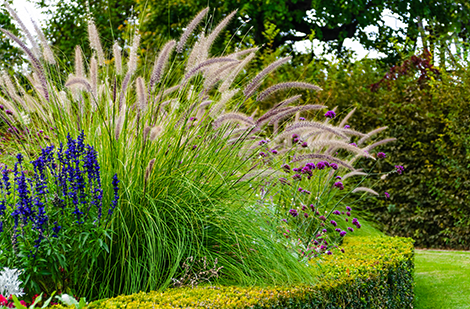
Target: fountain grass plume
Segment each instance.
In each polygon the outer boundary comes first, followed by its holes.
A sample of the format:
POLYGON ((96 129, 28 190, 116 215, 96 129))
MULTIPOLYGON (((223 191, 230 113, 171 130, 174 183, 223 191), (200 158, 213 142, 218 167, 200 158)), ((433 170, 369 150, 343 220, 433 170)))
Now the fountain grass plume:
POLYGON ((121 49, 117 41, 113 45, 113 52, 115 67, 116 73, 117 75, 121 75, 122 73, 122 62, 121 49))
POLYGON ((313 121, 303 121, 292 124, 285 128, 284 132, 275 137, 278 139, 284 138, 295 132, 308 132, 312 130, 319 130, 332 133, 335 135, 340 137, 348 141, 348 137, 339 129, 333 126, 313 121))
POLYGON ((98 31, 94 22, 94 20, 91 16, 88 21, 88 36, 90 44, 90 47, 97 53, 98 61, 99 65, 101 66, 105 64, 105 58, 101 43, 101 42, 98 31))
POLYGON ((41 87, 42 94, 47 101, 49 101, 49 94, 46 76, 45 77, 44 69, 42 65, 39 60, 35 57, 32 51, 17 37, 9 31, 4 29, 0 28, 0 32, 1 31, 21 47, 21 48, 27 55, 30 60, 31 64, 32 64, 36 74, 38 75, 41 87))
POLYGON ((287 108, 286 110, 279 110, 279 112, 272 115, 270 121, 271 124, 278 122, 290 116, 290 115, 298 113, 304 111, 318 110, 322 109, 327 108, 327 106, 321 105, 302 105, 304 106, 299 106, 287 108))
POLYGON ((74 61, 75 65, 74 64, 75 72, 75 76, 84 78, 85 76, 85 71, 84 67, 83 58, 82 52, 80 46, 77 45, 75 48, 75 57, 74 61))
POLYGON ((387 143, 392 142, 398 140, 395 138, 387 138, 389 139, 384 139, 374 143, 365 147, 364 146, 364 150, 369 151, 369 152, 375 148, 379 146, 387 143))
POLYGON ((354 113, 356 110, 356 108, 354 108, 344 117, 339 125, 339 127, 343 127, 345 126, 347 122, 354 113))
POLYGON ((183 33, 176 47, 176 52, 178 53, 182 53, 185 45, 188 39, 191 34, 195 29, 197 26, 203 19, 207 14, 209 10, 209 7, 207 7, 204 9, 196 15, 192 21, 187 25, 186 29, 183 33))
POLYGON ((373 130, 364 135, 357 143, 358 146, 362 145, 363 143, 369 139, 374 135, 379 133, 387 129, 388 127, 389 126, 385 126, 373 130))
POLYGON ((342 175, 342 180, 346 180, 348 178, 355 176, 368 176, 368 174, 364 172, 357 170, 355 171, 353 171, 344 175, 343 177, 342 175))
POLYGON ((31 18, 31 21, 40 40, 42 48, 43 48, 43 56, 44 58, 48 63, 53 65, 57 63, 56 62, 53 52, 49 45, 42 30, 41 29, 37 24, 35 20, 31 18))
POLYGON ((264 69, 257 75, 252 80, 245 88, 243 92, 246 98, 250 97, 255 91, 259 88, 261 80, 269 73, 276 69, 287 62, 293 58, 291 57, 285 57, 274 62, 269 65, 264 69))
POLYGON ((28 29, 24 24, 15 11, 9 4, 6 0, 3 4, 4 5, 8 12, 18 24, 23 32, 26 36, 32 46, 32 53, 38 58, 40 58, 41 53, 38 44, 31 33, 28 29))
POLYGON ((171 40, 165 44, 157 57, 156 57, 149 83, 149 94, 152 92, 154 85, 160 81, 163 75, 163 73, 168 62, 168 60, 175 45, 176 45, 176 41, 172 40, 171 40))
POLYGON ((379 194, 375 191, 372 189, 365 187, 358 187, 351 191, 353 192, 351 193, 364 192, 370 193, 376 196, 379 196, 379 194))
POLYGON ((308 89, 316 91, 320 91, 323 90, 319 87, 313 84, 302 82, 286 82, 284 83, 280 83, 272 86, 263 91, 262 93, 258 95, 256 99, 257 101, 261 101, 272 95, 272 94, 276 92, 284 89, 297 88, 308 89))

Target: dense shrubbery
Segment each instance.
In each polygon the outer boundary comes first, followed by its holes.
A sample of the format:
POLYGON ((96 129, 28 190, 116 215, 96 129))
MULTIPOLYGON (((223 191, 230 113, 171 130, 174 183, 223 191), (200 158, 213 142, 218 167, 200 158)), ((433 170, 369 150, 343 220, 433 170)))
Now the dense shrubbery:
MULTIPOLYGON (((469 168, 470 152, 469 133, 470 105, 469 101, 470 72, 465 68, 448 72, 433 67, 429 60, 429 55, 425 54, 411 57, 398 66, 389 69, 381 67, 377 61, 367 59, 354 63, 311 63, 307 65, 300 65, 291 71, 285 71, 286 76, 292 76, 303 70, 302 76, 311 76, 311 79, 325 90, 312 98, 330 106, 337 106, 340 111, 357 108, 350 122, 352 128, 364 132, 383 126, 390 126, 386 134, 397 138, 397 142, 380 146, 379 150, 387 153, 388 157, 385 162, 379 162, 378 169, 384 171, 396 164, 404 165, 405 169, 403 176, 389 175, 384 182, 379 183, 374 187, 379 192, 390 192, 390 200, 379 200, 371 199, 362 203, 363 207, 382 227, 388 234, 412 237, 416 240, 416 245, 422 247, 447 247, 468 249, 470 245, 470 225, 468 213, 470 213, 470 175, 469 168)), ((278 77, 282 80, 289 77, 278 77)))
MULTIPOLYGON (((89 304, 84 308, 173 308, 177 307, 192 308, 412 308, 414 298, 413 289, 414 249, 411 239, 382 237, 372 237, 368 238, 358 237, 346 239, 344 243, 345 253, 337 252, 333 255, 327 256, 316 262, 320 265, 316 274, 312 274, 321 280, 313 286, 281 287, 254 287, 208 286, 195 288, 171 289, 163 293, 156 292, 135 294, 97 301, 89 304)), ((65 308, 61 306, 55 308, 65 308)))

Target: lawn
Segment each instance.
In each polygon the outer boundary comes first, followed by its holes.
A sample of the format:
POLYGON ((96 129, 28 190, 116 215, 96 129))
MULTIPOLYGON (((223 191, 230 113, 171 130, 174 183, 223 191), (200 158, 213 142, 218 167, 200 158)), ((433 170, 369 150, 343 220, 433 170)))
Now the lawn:
POLYGON ((415 261, 415 294, 416 300, 415 307, 419 309, 429 309, 433 308, 440 309, 453 308, 451 309, 464 308, 470 308, 470 252, 448 251, 438 251, 416 250, 415 261))

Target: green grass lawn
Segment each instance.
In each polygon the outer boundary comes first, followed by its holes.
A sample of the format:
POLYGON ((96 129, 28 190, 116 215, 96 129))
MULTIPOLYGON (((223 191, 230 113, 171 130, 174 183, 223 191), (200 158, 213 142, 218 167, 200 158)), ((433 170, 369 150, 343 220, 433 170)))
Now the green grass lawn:
POLYGON ((416 250, 415 261, 415 295, 416 297, 415 308, 420 309, 445 309, 450 308, 454 309, 463 308, 470 308, 470 252, 448 251, 436 251, 416 250))

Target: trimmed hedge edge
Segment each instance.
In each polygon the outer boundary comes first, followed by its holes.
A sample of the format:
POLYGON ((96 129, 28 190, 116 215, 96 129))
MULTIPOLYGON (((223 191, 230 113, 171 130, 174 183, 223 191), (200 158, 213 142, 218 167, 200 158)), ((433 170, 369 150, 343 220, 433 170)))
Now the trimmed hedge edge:
POLYGON ((318 277, 318 282, 311 286, 283 287, 249 287, 227 286, 205 287, 170 289, 164 292, 158 292, 140 293, 92 302, 85 307, 91 309, 112 309, 125 308, 129 309, 192 308, 413 308, 414 295, 413 286, 414 253, 413 240, 409 238, 387 237, 354 237, 345 239, 344 243, 345 253, 338 252, 314 262, 311 269, 315 269, 313 275, 318 277))

